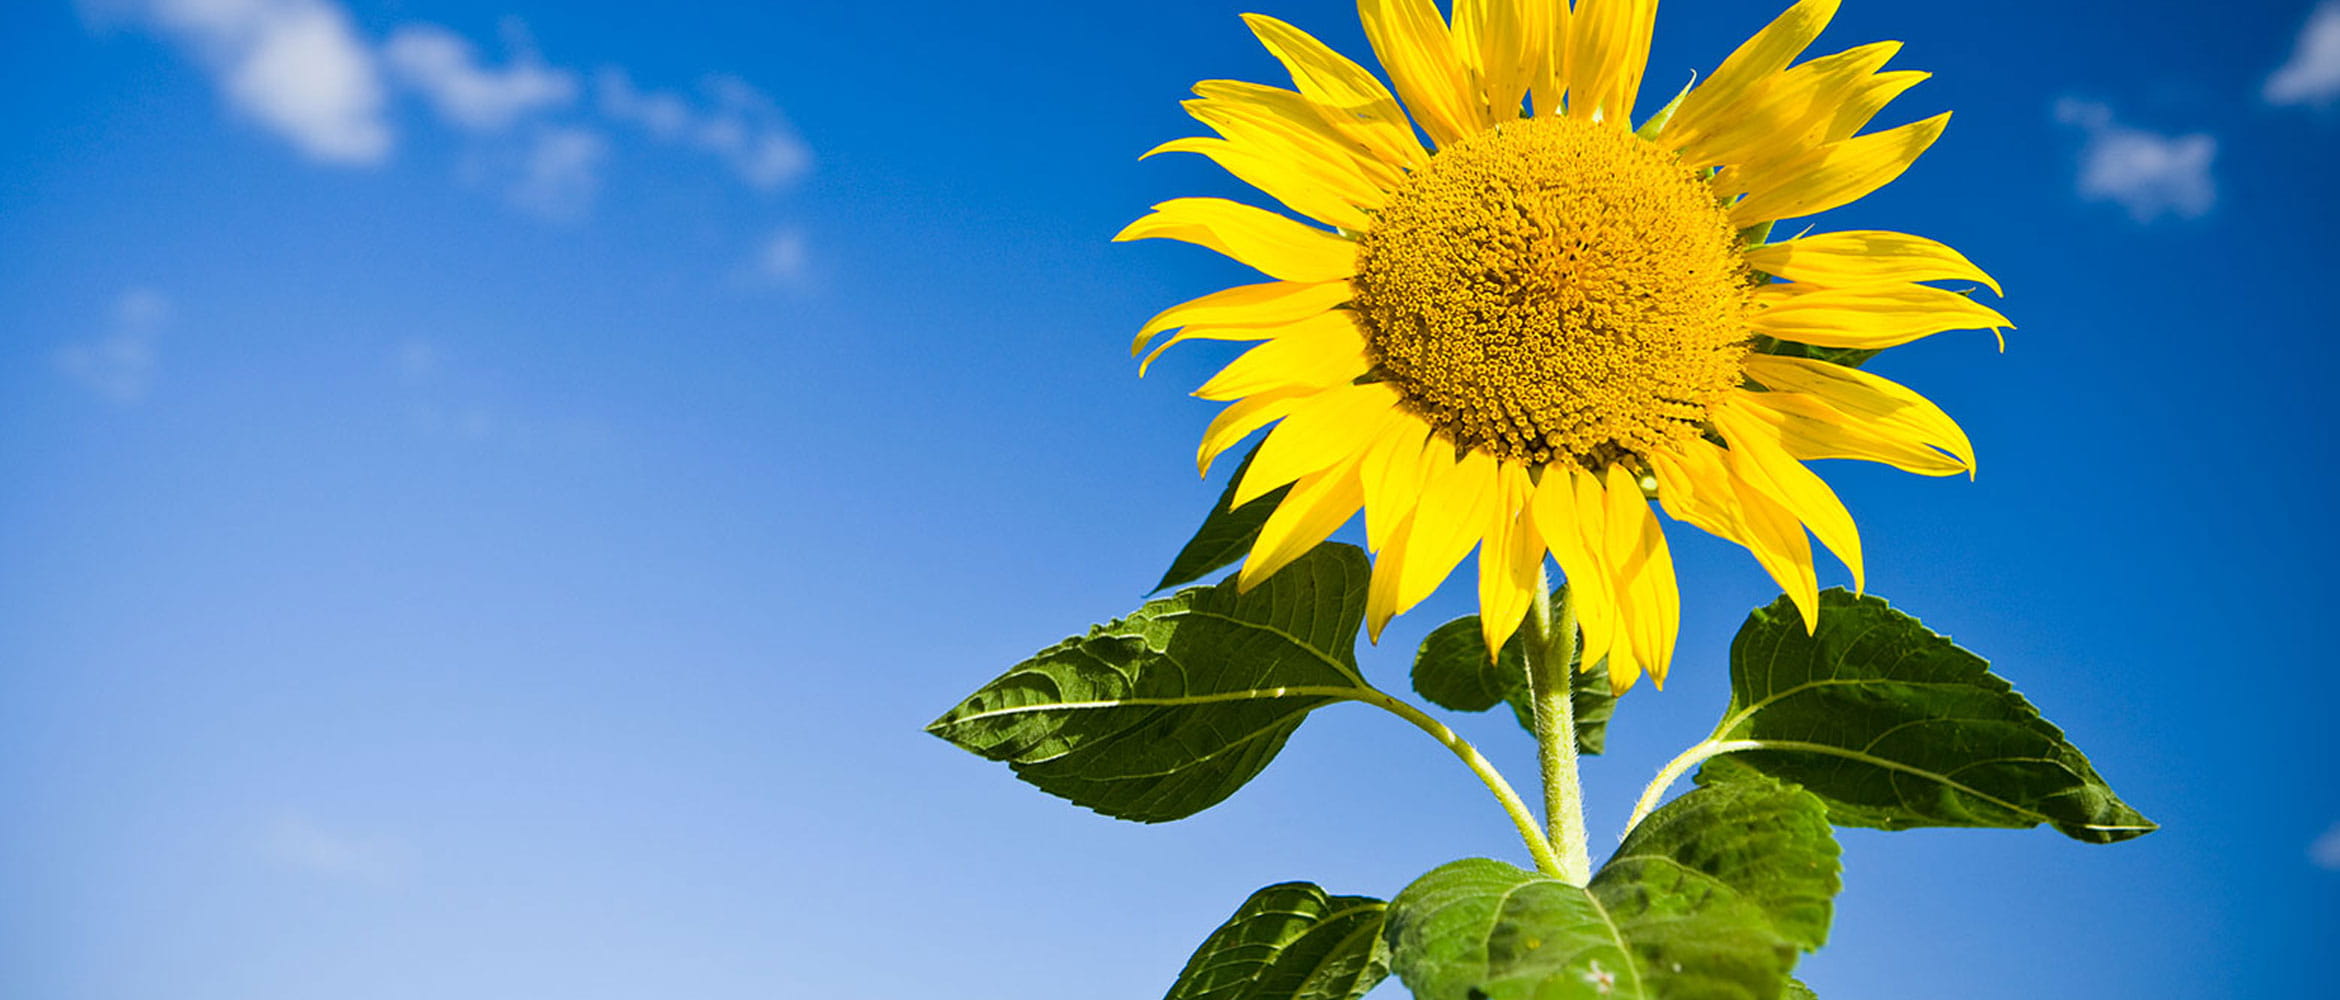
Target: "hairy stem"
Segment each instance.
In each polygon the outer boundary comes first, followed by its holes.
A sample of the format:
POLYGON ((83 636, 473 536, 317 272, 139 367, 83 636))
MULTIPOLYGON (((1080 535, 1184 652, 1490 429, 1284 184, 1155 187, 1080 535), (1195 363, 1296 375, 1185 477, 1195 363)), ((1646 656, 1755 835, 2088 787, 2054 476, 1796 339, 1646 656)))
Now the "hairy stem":
POLYGON ((1540 870, 1559 871, 1561 864, 1528 807, 1502 774, 1471 744, 1442 723, 1412 705, 1376 689, 1365 688, 1346 693, 1346 697, 1379 707, 1404 719, 1430 735, 1454 753, 1494 795, 1513 821, 1540 870))
POLYGON ((1589 881, 1591 868, 1578 765, 1578 752, 1573 714, 1571 665, 1576 653, 1577 625, 1572 592, 1563 588, 1556 608, 1540 572, 1532 628, 1526 650, 1545 799, 1547 840, 1557 855, 1556 866, 1545 869, 1556 877, 1580 887, 1589 881))

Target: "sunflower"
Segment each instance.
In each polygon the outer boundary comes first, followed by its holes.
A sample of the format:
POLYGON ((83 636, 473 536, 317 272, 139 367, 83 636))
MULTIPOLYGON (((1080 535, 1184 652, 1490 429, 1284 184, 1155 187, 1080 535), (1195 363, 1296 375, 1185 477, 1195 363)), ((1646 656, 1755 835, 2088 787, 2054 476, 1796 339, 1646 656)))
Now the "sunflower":
POLYGON ((1838 0, 1798 2, 1665 108, 1634 123, 1656 0, 1455 0, 1451 26, 1432 0, 1359 0, 1363 28, 1394 89, 1306 33, 1271 16, 1243 16, 1262 44, 1292 74, 1293 89, 1217 80, 1199 83, 1185 109, 1218 136, 1176 139, 1152 151, 1200 153, 1316 225, 1222 198, 1179 198, 1160 204, 1115 239, 1171 238, 1214 249, 1275 279, 1225 290, 1167 309, 1142 327, 1132 353, 1193 339, 1259 341, 1194 393, 1227 405, 1202 436, 1200 465, 1271 424, 1231 500, 1239 505, 1289 486, 1249 553, 1239 586, 1263 581, 1361 513, 1374 561, 1366 618, 1371 635, 1428 596, 1476 547, 1483 638, 1494 651, 1519 627, 1541 588, 1547 552, 1569 581, 1588 666, 1604 659, 1619 693, 1646 671, 1662 685, 1678 627, 1680 594, 1655 510, 1746 547, 1815 626, 1819 591, 1808 531, 1863 580, 1858 528, 1838 497, 1803 461, 1860 458, 1935 477, 1974 472, 1973 449, 1955 422, 1916 392, 1841 361, 1947 330, 2008 328, 2006 318, 1943 280, 1999 286, 1959 253, 1931 239, 1885 231, 1828 232, 1769 242, 1774 223, 1848 205, 1896 178, 1941 135, 1949 114, 1863 134, 1887 103, 1929 74, 1883 69, 1900 45, 1886 41, 1796 63, 1834 14, 1838 0))

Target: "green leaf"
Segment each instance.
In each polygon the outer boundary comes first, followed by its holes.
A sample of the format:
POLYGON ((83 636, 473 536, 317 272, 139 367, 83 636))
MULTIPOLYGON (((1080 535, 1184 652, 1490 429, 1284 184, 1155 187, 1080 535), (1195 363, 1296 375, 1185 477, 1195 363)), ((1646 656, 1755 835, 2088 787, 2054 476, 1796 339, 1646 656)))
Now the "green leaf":
POLYGON ((1798 953, 1823 941, 1837 874, 1837 850, 1820 800, 1788 785, 1756 779, 1692 792, 1652 814, 1585 889, 1484 858, 1445 865, 1407 887, 1390 905, 1386 932, 1394 971, 1419 1000, 1778 1000, 1792 996, 1789 975, 1798 953))
POLYGON ((1652 999, 1619 929, 1588 891, 1551 878, 1488 859, 1470 859, 1441 866, 1409 885, 1390 905, 1385 933, 1394 972, 1419 1000, 1513 1000, 1519 998, 1619 997, 1628 1000, 1652 999))
POLYGON ((1593 883, 1597 892, 1608 879, 1658 881, 1654 868, 1676 868, 1726 886, 1759 908, 1782 936, 1806 952, 1824 946, 1832 916, 1832 900, 1841 888, 1839 854, 1824 802, 1801 788, 1752 775, 1743 780, 1720 782, 1685 793, 1638 824, 1593 883))
POLYGON ((1326 543, 1243 595, 1232 580, 1149 602, 1137 612, 1054 646, 995 679, 927 727, 930 732, 983 757, 1009 763, 1019 778, 1053 794, 1113 817, 1146 822, 1177 820, 1222 801, 1265 767, 1312 709, 1369 691, 1356 672, 1353 647, 1364 613, 1369 567, 1364 552, 1352 546, 1326 543))
POLYGON ((1757 772, 1800 784, 1823 799, 1835 824, 1895 830, 1923 826, 2026 828, 2045 823, 2076 839, 2103 844, 2134 838, 2158 827, 2119 798, 2074 745, 1983 660, 1874 597, 1857 597, 1838 588, 1822 594, 1818 632, 1810 634, 1786 597, 1753 613, 1732 644, 1732 700, 1714 741, 1744 741, 1751 745, 1706 762, 1699 775, 1701 784, 1757 772))
POLYGON ((1388 975, 1387 953, 1381 939, 1385 902, 1361 896, 1331 896, 1314 884, 1294 881, 1259 889, 1195 951, 1164 1000, 1357 1000, 1388 975))
POLYGON ((1242 461, 1200 527, 1174 559, 1171 566, 1156 587, 1156 591, 1192 582, 1242 559, 1248 552, 1265 523, 1290 490, 1289 486, 1278 488, 1238 507, 1233 506, 1234 496, 1257 451, 1256 446, 1242 461))
MULTIPOLYGON (((1495 660, 1487 656, 1478 615, 1455 619, 1433 630, 1419 647, 1412 671, 1413 688, 1432 703, 1457 711, 1480 712, 1508 702, 1521 728, 1534 733, 1533 704, 1526 668, 1526 627, 1515 631, 1495 660)), ((1580 656, 1571 663, 1572 697, 1579 753, 1597 755, 1605 749, 1605 732, 1616 703, 1604 670, 1580 671, 1580 656)))
POLYGON ((1816 994, 1807 986, 1799 981, 1791 979, 1783 996, 1784 1000, 1817 1000, 1816 994))

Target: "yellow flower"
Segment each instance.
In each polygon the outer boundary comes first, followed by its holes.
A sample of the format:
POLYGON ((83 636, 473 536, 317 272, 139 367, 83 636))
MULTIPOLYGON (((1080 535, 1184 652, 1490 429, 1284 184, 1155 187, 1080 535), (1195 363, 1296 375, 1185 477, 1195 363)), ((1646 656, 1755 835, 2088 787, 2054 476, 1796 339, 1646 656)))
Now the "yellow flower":
POLYGON ((1199 153, 1325 229, 1221 198, 1166 201, 1116 239, 1176 238, 1216 250, 1277 280, 1229 289, 1168 309, 1143 326, 1132 353, 1189 339, 1260 341, 1194 393, 1228 405, 1203 436, 1200 464, 1273 423, 1234 497, 1238 504, 1290 485, 1240 571, 1243 587, 1265 579, 1362 512, 1375 563, 1367 609, 1371 634, 1431 594, 1476 546, 1484 639, 1492 651, 1516 630, 1534 601, 1547 551, 1571 584, 1589 666, 1603 659, 1620 693, 1645 670, 1662 684, 1677 632, 1680 596, 1652 497, 1674 518, 1746 546, 1814 623, 1818 588, 1807 529, 1863 578, 1855 521, 1805 459, 1864 459, 1931 476, 1973 472, 1973 450, 1956 423, 1913 390, 1855 368, 1778 352, 1780 343, 1877 350, 1946 330, 2009 327, 2000 313, 1929 281, 1995 282, 1950 247, 1892 231, 1833 232, 1764 244, 1773 222, 1842 207, 1893 180, 1940 135, 1949 115, 1859 135, 1888 102, 1929 74, 1882 69, 1899 43, 1877 43, 1794 64, 1834 14, 1838 0, 1803 0, 1744 44, 1713 73, 1635 129, 1634 109, 1649 46, 1656 0, 1459 0, 1451 27, 1431 0, 1359 0, 1362 25, 1395 90, 1302 31, 1268 16, 1244 15, 1259 40, 1290 71, 1296 89, 1205 80, 1184 107, 1219 136, 1178 139, 1154 150, 1199 153))

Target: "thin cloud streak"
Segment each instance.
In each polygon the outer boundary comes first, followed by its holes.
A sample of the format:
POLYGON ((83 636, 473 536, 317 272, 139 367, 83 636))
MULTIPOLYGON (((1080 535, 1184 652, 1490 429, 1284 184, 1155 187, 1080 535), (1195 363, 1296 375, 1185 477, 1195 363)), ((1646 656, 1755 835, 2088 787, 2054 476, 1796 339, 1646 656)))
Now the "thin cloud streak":
POLYGON ((173 310, 167 297, 151 289, 135 288, 122 293, 115 302, 103 332, 91 338, 64 344, 53 357, 59 372, 103 400, 126 407, 145 399, 157 378, 160 366, 159 335, 169 321, 173 310))
POLYGON ((581 89, 574 74, 546 66, 533 51, 523 48, 508 66, 493 70, 482 63, 477 49, 466 39, 441 25, 417 24, 395 30, 383 48, 383 60, 398 80, 424 97, 442 119, 460 128, 485 132, 502 131, 525 118, 572 105, 581 89))
POLYGON ((738 77, 719 75, 710 78, 702 85, 710 100, 704 107, 671 92, 642 90, 623 69, 605 68, 597 75, 601 111, 609 119, 634 126, 658 141, 694 149, 722 159, 749 186, 768 193, 798 179, 812 169, 812 151, 796 134, 770 98, 738 77))

